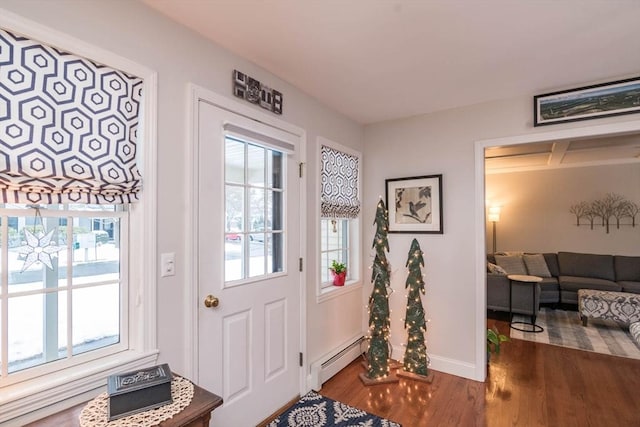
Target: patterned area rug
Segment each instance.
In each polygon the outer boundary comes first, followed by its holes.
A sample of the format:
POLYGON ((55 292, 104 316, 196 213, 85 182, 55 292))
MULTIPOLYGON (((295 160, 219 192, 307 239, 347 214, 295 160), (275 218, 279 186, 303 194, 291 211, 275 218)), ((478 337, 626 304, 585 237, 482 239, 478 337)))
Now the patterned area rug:
MULTIPOLYGON (((540 311, 535 323, 545 328, 543 332, 539 333, 522 332, 513 329, 509 330, 512 338, 562 346, 589 351, 617 356, 640 359, 640 349, 633 340, 627 326, 622 325, 610 320, 589 319, 587 327, 583 327, 578 312, 573 311, 555 310, 543 306, 540 311)), ((513 321, 530 321, 530 316, 514 315, 513 321)))
POLYGON ((375 427, 401 427, 401 425, 347 405, 322 396, 312 391, 303 397, 294 405, 269 424, 268 427, 311 427, 334 426, 344 427, 348 426, 375 427))

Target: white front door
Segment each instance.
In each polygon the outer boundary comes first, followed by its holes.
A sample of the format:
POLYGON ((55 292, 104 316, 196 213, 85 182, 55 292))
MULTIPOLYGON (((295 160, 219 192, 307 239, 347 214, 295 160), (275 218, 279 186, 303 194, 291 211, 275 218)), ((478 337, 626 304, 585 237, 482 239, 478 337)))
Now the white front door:
POLYGON ((213 413, 212 425, 234 427, 255 426, 300 393, 300 297, 301 275, 299 271, 300 237, 298 158, 300 138, 283 131, 254 121, 200 100, 198 148, 199 167, 198 258, 198 288, 199 296, 198 317, 198 384, 221 396, 225 403, 213 413))

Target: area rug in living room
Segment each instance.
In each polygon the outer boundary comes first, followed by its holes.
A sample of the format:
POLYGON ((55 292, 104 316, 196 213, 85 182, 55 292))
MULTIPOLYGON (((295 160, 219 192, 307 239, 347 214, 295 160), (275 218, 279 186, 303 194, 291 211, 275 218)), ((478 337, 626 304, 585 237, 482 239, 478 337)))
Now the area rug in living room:
POLYGON ((401 427, 400 424, 387 420, 345 404, 325 397, 312 391, 304 396, 296 403, 270 423, 267 427, 312 427, 333 426, 344 427, 348 426, 379 427, 401 427))
MULTIPOLYGON (((574 311, 554 310, 543 306, 539 312, 536 323, 544 328, 543 332, 539 333, 523 332, 511 329, 510 334, 511 338, 537 342, 561 346, 617 356, 640 359, 640 350, 633 340, 627 326, 621 325, 611 320, 589 319, 586 327, 582 325, 578 312, 574 311)), ((530 316, 514 315, 513 321, 530 321, 530 316)))

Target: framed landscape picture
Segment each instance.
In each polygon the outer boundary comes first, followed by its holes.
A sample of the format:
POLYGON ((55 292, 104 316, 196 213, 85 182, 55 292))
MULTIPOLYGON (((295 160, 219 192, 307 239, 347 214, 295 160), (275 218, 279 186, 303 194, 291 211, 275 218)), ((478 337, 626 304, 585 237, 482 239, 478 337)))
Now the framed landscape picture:
POLYGON ((534 96, 534 126, 538 126, 582 120, 592 119, 624 114, 636 113, 640 112, 640 77, 623 80, 534 96))
POLYGON ((422 233, 443 234, 442 180, 442 175, 430 175, 426 176, 391 179, 385 180, 386 190, 386 201, 389 213, 389 233, 422 233))

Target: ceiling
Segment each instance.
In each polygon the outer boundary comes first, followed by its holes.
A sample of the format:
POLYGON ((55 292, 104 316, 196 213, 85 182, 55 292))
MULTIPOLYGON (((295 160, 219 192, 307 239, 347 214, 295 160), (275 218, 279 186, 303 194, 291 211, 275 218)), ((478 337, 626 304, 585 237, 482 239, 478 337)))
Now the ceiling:
POLYGON ((221 46, 269 71, 333 109, 363 125, 500 99, 539 94, 638 74, 640 66, 640 0, 482 0, 145 0, 141 0, 150 7, 187 26, 221 46))
MULTIPOLYGON (((331 108, 361 124, 369 124, 502 99, 540 94, 638 75, 640 70, 640 0, 539 0, 535 1, 495 0, 317 0, 141 0, 146 5, 189 27, 217 44, 271 72, 331 108)), ((606 139, 532 144, 487 150, 487 173, 592 164, 640 161, 640 138, 633 136, 606 139)))

